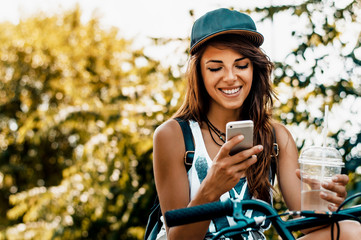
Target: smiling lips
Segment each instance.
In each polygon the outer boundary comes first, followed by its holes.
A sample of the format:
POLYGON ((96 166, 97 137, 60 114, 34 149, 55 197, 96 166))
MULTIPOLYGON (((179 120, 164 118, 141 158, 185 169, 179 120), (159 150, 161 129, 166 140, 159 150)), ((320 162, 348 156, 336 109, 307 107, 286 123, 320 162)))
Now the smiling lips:
POLYGON ((238 88, 228 89, 220 89, 222 92, 228 95, 231 95, 239 92, 241 88, 242 87, 236 87, 238 88))

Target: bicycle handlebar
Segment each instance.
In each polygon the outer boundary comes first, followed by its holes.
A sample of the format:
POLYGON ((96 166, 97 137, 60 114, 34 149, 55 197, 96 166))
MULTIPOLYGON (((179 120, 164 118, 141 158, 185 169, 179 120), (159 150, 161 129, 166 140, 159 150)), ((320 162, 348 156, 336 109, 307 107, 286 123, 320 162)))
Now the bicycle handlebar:
POLYGON ((270 219, 278 234, 284 239, 294 239, 294 238, 291 232, 332 223, 347 219, 357 219, 361 214, 361 205, 359 205, 336 212, 295 211, 288 212, 288 215, 293 215, 304 216, 304 218, 299 218, 286 221, 282 220, 276 210, 269 204, 260 200, 243 200, 239 202, 237 201, 228 200, 223 202, 219 201, 197 206, 173 210, 169 211, 165 213, 165 219, 168 227, 198 222, 212 219, 223 216, 233 216, 240 228, 246 228, 256 223, 256 220, 243 216, 243 211, 250 209, 257 210, 265 214, 266 218, 270 219))
POLYGON ((166 221, 168 227, 171 227, 181 225, 198 222, 212 219, 223 216, 232 216, 233 212, 233 204, 231 200, 227 200, 229 201, 221 202, 222 201, 209 203, 192 207, 184 208, 168 211, 165 213, 165 217, 166 221))

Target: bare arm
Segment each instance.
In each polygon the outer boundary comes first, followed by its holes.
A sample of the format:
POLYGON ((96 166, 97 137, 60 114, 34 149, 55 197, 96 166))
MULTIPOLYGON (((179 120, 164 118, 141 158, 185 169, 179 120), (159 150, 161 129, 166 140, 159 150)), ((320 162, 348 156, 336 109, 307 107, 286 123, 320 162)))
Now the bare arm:
MULTIPOLYGON (((166 211, 194 205, 203 204, 202 200, 206 202, 205 198, 201 199, 198 198, 191 202, 189 198, 189 186, 187 174, 184 164, 184 157, 185 149, 182 131, 178 123, 174 120, 169 120, 158 128, 157 129, 154 136, 154 164, 154 173, 157 190, 163 215, 166 211)), ((167 226, 167 235, 169 239, 199 239, 203 238, 207 231, 209 225, 209 221, 183 226, 176 227, 169 229, 167 226)))
POLYGON ((298 168, 299 170, 298 157, 298 151, 295 143, 289 131, 282 125, 276 123, 274 125, 276 132, 277 141, 280 150, 278 158, 278 172, 277 172, 279 187, 281 191, 283 197, 287 206, 291 210, 300 210, 301 204, 301 185, 300 180, 295 173, 298 168))
MULTIPOLYGON (((275 124, 277 139, 280 150, 278 162, 278 178, 279 186, 287 207, 291 210, 301 210, 301 193, 300 174, 298 160, 298 152, 294 141, 288 130, 283 126, 279 124, 275 124)), ((327 186, 323 184, 323 187, 337 193, 334 195, 320 195, 321 198, 330 201, 329 209, 333 212, 340 203, 346 198, 346 191, 345 187, 348 181, 347 175, 337 175, 327 186)), ((329 233, 329 230, 324 226, 322 227, 312 228, 301 231, 306 234, 312 232, 312 234, 320 234, 324 232, 329 233)))

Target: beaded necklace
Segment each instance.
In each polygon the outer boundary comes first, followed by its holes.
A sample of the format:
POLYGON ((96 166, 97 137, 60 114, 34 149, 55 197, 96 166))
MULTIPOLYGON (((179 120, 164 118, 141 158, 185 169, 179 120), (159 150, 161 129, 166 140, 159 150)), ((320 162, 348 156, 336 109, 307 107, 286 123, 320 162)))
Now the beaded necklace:
POLYGON ((222 132, 217 128, 209 121, 207 117, 205 117, 206 122, 208 127, 209 132, 212 139, 218 146, 222 146, 225 141, 226 140, 225 137, 226 137, 225 133, 222 132), (219 144, 214 138, 212 132, 223 142, 222 144, 219 144))

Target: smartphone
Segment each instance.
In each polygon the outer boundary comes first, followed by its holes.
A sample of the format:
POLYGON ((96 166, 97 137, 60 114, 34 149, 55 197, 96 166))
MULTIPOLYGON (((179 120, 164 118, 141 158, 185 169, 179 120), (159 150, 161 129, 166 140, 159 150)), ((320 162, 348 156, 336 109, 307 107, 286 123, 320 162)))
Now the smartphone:
POLYGON ((226 125, 226 140, 228 141, 235 136, 239 135, 243 135, 244 136, 244 140, 235 146, 234 146, 230 152, 230 155, 233 155, 243 150, 251 148, 253 145, 253 131, 254 125, 252 120, 241 120, 243 121, 238 121, 228 122, 226 125))

